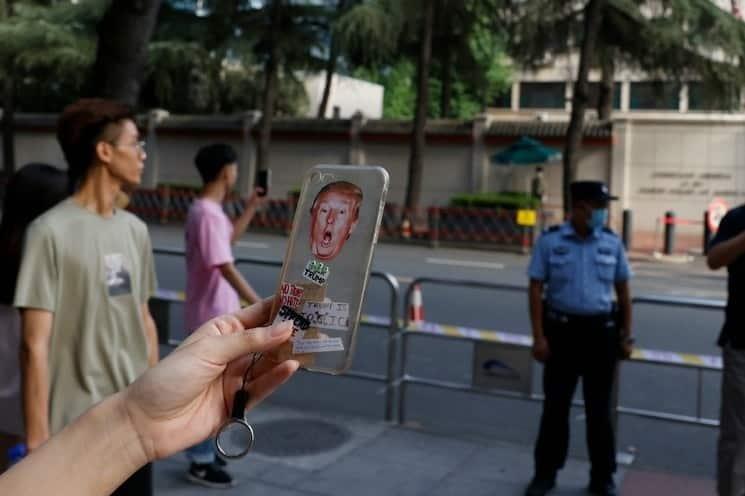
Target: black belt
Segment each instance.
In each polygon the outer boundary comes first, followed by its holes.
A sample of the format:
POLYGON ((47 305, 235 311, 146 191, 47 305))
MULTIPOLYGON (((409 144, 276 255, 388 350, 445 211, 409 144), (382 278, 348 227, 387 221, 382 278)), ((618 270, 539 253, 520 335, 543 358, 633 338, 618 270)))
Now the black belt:
POLYGON ((574 325, 602 325, 607 327, 611 327, 615 326, 615 321, 614 314, 611 312, 596 314, 573 314, 564 312, 551 308, 547 308, 545 314, 547 320, 563 324, 574 325))

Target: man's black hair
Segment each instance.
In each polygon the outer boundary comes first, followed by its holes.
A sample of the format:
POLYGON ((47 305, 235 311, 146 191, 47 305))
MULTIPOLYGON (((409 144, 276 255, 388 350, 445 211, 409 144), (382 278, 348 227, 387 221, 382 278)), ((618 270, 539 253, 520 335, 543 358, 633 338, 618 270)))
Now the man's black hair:
POLYGON ((237 162, 237 154, 232 146, 222 143, 215 143, 201 148, 198 152, 195 158, 195 164, 205 185, 211 183, 217 178, 224 167, 230 164, 237 162))

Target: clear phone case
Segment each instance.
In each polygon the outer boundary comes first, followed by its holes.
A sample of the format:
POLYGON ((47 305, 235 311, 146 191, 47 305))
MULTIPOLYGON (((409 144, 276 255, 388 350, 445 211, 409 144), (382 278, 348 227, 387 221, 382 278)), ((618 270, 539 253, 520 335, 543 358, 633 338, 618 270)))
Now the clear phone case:
POLYGON ((296 358, 306 369, 336 374, 344 372, 350 367, 374 248, 382 217, 389 180, 388 172, 381 167, 341 165, 319 165, 312 168, 305 176, 296 209, 272 316, 273 322, 293 320, 293 338, 278 351, 278 359, 296 358))

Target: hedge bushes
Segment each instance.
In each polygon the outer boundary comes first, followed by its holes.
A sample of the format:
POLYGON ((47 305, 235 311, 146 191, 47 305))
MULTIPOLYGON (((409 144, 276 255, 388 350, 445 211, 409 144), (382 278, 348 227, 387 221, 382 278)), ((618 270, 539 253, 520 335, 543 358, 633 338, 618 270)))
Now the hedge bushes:
POLYGON ((452 197, 450 202, 451 206, 464 207, 494 208, 513 209, 537 209, 540 203, 539 199, 532 197, 530 194, 522 192, 493 192, 489 193, 462 194, 452 197))

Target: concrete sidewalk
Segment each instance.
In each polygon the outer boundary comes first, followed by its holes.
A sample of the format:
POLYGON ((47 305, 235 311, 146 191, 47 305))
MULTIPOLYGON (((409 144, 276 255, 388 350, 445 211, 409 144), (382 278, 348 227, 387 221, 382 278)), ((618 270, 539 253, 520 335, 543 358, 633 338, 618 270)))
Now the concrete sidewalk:
MULTIPOLYGON (((230 463, 229 469, 238 482, 237 487, 227 490, 207 489, 186 482, 187 461, 183 453, 155 464, 155 486, 157 496, 214 494, 263 496, 342 495, 349 496, 409 495, 413 496, 478 495, 521 495, 532 473, 532 447, 491 441, 476 441, 436 435, 427 432, 354 417, 332 417, 274 406, 263 406, 250 414, 257 436, 255 451, 244 459, 230 463)), ((616 477, 624 496, 662 496, 670 494, 677 496, 714 496, 713 481, 693 480, 673 475, 637 471, 622 467, 616 477)), ((583 495, 587 481, 588 464, 581 460, 569 460, 552 495, 583 495)))

